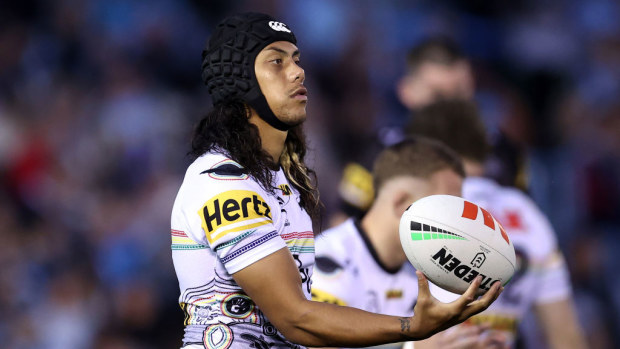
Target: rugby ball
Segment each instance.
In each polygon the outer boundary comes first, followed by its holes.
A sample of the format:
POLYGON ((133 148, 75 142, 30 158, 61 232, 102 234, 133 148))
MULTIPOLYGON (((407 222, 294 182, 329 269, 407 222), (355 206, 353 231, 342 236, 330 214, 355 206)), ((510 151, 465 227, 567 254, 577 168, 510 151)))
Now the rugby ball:
POLYGON ((431 195, 416 201, 405 211, 400 220, 399 233, 402 246, 407 257, 414 267, 424 273, 431 282, 448 291, 460 294, 464 293, 472 281, 480 274, 483 278, 477 294, 482 294, 488 290, 495 281, 500 281, 502 285, 506 285, 514 274, 516 264, 514 247, 504 229, 494 217, 485 209, 460 197, 448 195, 431 195))

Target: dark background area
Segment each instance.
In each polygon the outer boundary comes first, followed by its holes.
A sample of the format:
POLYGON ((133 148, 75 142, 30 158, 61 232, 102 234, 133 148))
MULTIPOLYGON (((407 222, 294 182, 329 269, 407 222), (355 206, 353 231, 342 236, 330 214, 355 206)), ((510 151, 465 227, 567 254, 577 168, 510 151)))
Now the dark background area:
POLYGON ((338 208, 337 187, 344 165, 351 161, 369 163, 372 151, 364 152, 386 130, 403 125, 408 115, 393 91, 397 80, 404 72, 406 50, 424 38, 439 34, 453 37, 473 63, 476 80, 476 98, 492 137, 504 132, 526 155, 526 179, 520 183, 551 219, 570 267, 579 316, 593 348, 620 347, 620 269, 620 214, 620 3, 612 0, 522 0, 507 2, 324 0, 311 1, 87 0, 11 0, 0 3, 0 296, 0 341, 2 348, 179 348, 183 321, 177 299, 179 290, 170 255, 169 219, 172 204, 188 162, 189 139, 193 126, 210 107, 210 98, 200 80, 200 53, 212 27, 227 14, 248 10, 267 12, 287 23, 298 37, 310 100, 306 127, 312 151, 308 162, 317 170, 326 216, 338 208))

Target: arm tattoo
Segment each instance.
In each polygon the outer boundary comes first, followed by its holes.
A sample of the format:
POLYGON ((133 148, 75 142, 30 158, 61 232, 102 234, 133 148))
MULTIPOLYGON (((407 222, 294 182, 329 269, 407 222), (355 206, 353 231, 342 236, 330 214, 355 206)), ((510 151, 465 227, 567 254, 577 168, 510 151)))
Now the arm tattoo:
POLYGON ((401 326, 401 331, 404 332, 408 332, 410 329, 410 319, 408 318, 400 318, 401 326))

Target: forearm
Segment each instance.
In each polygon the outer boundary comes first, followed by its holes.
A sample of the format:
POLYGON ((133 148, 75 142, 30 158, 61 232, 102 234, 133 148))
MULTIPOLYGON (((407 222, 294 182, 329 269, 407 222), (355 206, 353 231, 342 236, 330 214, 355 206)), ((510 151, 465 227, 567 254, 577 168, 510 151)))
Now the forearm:
POLYGON ((290 341, 307 346, 343 346, 347 347, 368 346, 407 339, 405 335, 413 330, 411 319, 406 318, 402 321, 397 317, 375 314, 360 310, 306 299, 301 287, 300 275, 288 250, 282 249, 241 270, 233 275, 237 282, 259 307, 272 324, 290 341))
POLYGON ((331 346, 350 347, 369 346, 414 339, 416 329, 412 328, 412 322, 410 318, 405 318, 376 314, 353 308, 318 302, 306 301, 298 316, 291 318, 287 321, 283 321, 278 328, 290 341, 309 346, 331 346))
POLYGON ((456 301, 449 304, 440 303, 429 294, 428 282, 422 273, 417 272, 418 282, 418 297, 413 318, 401 318, 371 313, 357 309, 307 300, 301 288, 301 279, 292 257, 287 249, 282 249, 233 274, 235 280, 258 306, 275 327, 290 341, 309 346, 335 346, 358 347, 410 340, 424 339, 439 331, 446 329, 487 308, 499 295, 499 282, 479 300, 474 301, 474 295, 480 284, 481 278, 476 278, 467 291, 456 301))

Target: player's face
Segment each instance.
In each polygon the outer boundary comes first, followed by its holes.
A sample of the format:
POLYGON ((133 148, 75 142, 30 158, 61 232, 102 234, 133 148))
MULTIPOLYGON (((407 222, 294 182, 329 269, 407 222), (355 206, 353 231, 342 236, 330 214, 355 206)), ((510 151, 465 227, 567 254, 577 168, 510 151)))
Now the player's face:
POLYGON ((271 44, 264 48, 258 55, 255 62, 255 71, 256 77, 262 92, 272 111, 280 121, 293 126, 302 123, 306 117, 307 91, 303 84, 305 79, 305 75, 304 71, 299 64, 300 56, 298 48, 292 43, 285 41, 279 41, 271 44))
POLYGON ((406 79, 408 94, 403 101, 409 109, 415 109, 423 107, 440 99, 460 99, 469 100, 473 98, 474 90, 474 81, 470 66, 466 61, 462 61, 449 65, 441 64, 430 62, 422 64, 413 75, 406 79))

